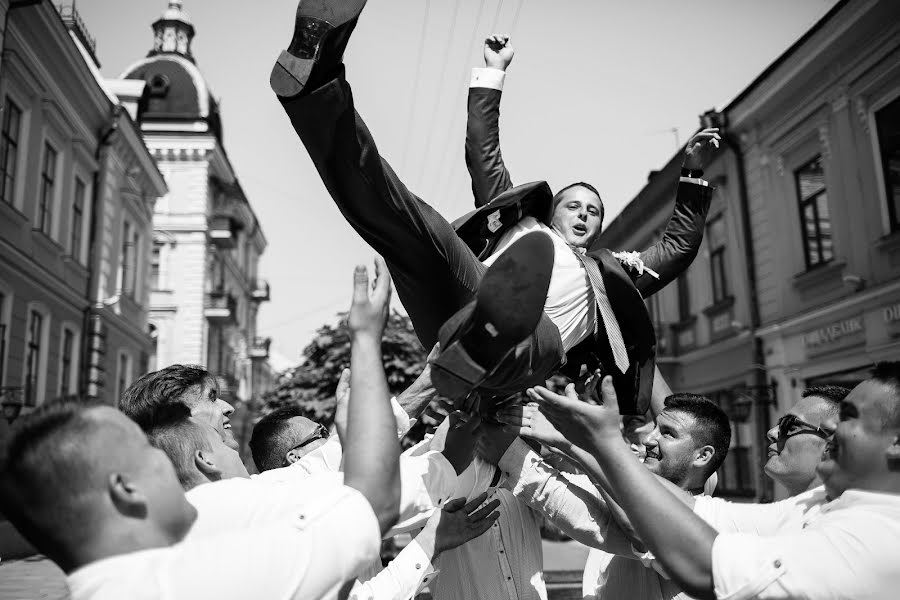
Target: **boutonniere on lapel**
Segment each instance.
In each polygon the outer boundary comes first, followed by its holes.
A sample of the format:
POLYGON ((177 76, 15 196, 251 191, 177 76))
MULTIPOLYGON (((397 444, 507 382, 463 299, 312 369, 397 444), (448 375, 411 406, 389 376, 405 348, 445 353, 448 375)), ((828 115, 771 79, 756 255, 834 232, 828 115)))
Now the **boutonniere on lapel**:
POLYGON ((645 265, 640 257, 640 253, 636 251, 622 251, 618 252, 612 252, 612 255, 622 264, 623 268, 635 271, 640 276, 644 274, 645 272, 656 279, 659 279, 659 274, 645 265))
POLYGON ((487 215, 487 227, 491 233, 495 233, 502 227, 502 223, 500 219, 501 214, 499 209, 487 215))

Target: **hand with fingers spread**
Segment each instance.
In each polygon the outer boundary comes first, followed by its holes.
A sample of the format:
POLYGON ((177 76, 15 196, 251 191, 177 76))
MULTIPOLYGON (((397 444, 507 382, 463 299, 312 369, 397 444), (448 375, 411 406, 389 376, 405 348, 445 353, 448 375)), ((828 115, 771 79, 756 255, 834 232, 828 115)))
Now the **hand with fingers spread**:
POLYGON ((509 36, 494 34, 485 39, 484 52, 485 63, 486 67, 505 71, 514 58, 515 51, 509 42, 509 36))
POLYGON ((448 501, 441 510, 436 510, 429 519, 424 529, 416 539, 423 546, 421 537, 433 536, 435 557, 442 552, 450 550, 478 537, 487 531, 500 515, 496 510, 501 502, 497 499, 493 500, 481 508, 477 508, 487 499, 487 493, 482 493, 467 503, 465 498, 458 498, 448 501))
POLYGON ((476 431, 481 424, 481 418, 477 415, 470 415, 461 411, 454 411, 449 416, 450 422, 442 454, 453 467, 458 475, 464 471, 472 461, 479 436, 476 431))
POLYGON ((376 339, 380 341, 389 315, 391 292, 391 279, 385 261, 379 256, 375 257, 375 280, 372 286, 371 297, 368 290, 369 284, 369 277, 366 269, 363 265, 357 266, 354 272, 354 289, 353 298, 347 321, 351 337, 366 336, 376 339))
POLYGON ((685 148, 685 155, 683 167, 690 170, 701 170, 709 163, 715 150, 719 148, 721 139, 717 128, 707 128, 692 136, 685 148))
POLYGON ((592 405, 578 399, 572 383, 567 386, 565 397, 542 387, 528 389, 529 396, 538 402, 540 410, 557 430, 571 443, 592 451, 598 442, 616 440, 624 444, 620 431, 620 419, 618 403, 611 377, 605 376, 601 384, 602 405, 592 405))
POLYGON ((538 402, 530 402, 529 404, 509 407, 500 410, 497 414, 497 419, 505 424, 503 429, 523 437, 533 439, 549 448, 554 448, 566 453, 570 449, 572 444, 560 433, 540 411, 538 402))

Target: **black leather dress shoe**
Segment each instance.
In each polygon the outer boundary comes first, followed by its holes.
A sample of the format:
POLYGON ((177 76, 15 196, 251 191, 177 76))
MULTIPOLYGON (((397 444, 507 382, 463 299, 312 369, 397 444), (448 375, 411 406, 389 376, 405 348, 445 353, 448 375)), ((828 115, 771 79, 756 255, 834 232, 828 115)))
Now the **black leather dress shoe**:
POLYGON ((300 0, 297 8, 293 38, 286 51, 281 53, 270 74, 270 85, 277 95, 287 98, 298 95, 307 87, 314 67, 320 72, 327 73, 334 71, 341 63, 346 45, 367 0, 300 0))
POLYGON ((549 236, 541 232, 534 232, 525 235, 506 250, 489 268, 480 283, 475 302, 452 317, 439 333, 441 352, 432 364, 432 382, 440 394, 453 400, 463 398, 488 378, 493 370, 524 340, 533 333, 543 313, 554 262, 554 248, 549 236), (458 319, 461 313, 466 315, 461 325, 458 319))

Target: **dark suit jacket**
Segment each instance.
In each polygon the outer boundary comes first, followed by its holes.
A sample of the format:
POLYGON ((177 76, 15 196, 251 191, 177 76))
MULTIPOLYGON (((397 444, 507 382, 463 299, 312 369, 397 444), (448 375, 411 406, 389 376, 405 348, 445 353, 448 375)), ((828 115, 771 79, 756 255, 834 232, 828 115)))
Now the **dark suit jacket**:
MULTIPOLYGON (((561 371, 573 379, 577 378, 584 364, 589 370, 599 368, 613 376, 622 414, 643 414, 649 406, 655 366, 656 336, 643 300, 664 287, 689 267, 701 244, 712 191, 710 187, 689 183, 679 183, 673 212, 661 240, 639 254, 645 266, 657 272, 659 279, 627 269, 607 249, 592 247, 587 254, 598 263, 610 301, 620 326, 631 363, 628 373, 623 374, 616 368, 602 321, 598 325, 598 332, 570 350, 561 371)), ((466 147, 466 161, 471 177, 476 209, 452 223, 458 234, 482 260, 491 255, 503 234, 525 216, 531 216, 549 225, 551 216, 553 195, 547 183, 540 181, 514 187, 499 149, 499 106, 502 92, 485 88, 471 88, 469 93, 466 147)))

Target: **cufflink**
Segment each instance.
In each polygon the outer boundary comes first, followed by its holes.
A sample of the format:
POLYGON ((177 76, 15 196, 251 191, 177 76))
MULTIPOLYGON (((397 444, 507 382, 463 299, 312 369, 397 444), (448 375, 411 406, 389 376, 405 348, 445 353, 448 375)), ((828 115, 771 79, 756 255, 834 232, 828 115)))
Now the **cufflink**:
POLYGON ((502 223, 500 219, 500 210, 498 209, 492 213, 487 216, 488 221, 487 226, 490 232, 494 233, 502 227, 502 223))

